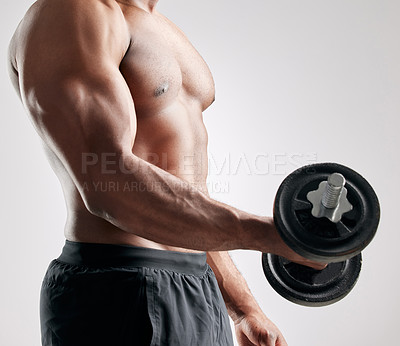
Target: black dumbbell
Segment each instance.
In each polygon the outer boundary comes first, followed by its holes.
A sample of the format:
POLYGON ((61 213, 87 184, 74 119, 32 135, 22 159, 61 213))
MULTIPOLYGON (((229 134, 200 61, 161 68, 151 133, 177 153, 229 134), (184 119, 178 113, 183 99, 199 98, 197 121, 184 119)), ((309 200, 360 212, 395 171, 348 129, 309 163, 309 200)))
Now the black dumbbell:
POLYGON ((278 231, 285 243, 295 251, 307 259, 330 263, 324 270, 317 270, 290 262, 278 256, 266 253, 262 255, 262 264, 266 277, 274 289, 285 298, 298 304, 309 306, 322 306, 334 303, 347 295, 354 286, 360 273, 362 261, 361 252, 370 242, 376 233, 380 216, 380 209, 377 197, 371 186, 361 175, 347 167, 334 163, 320 163, 299 168, 288 176, 281 184, 276 195, 274 205, 274 221, 278 231))

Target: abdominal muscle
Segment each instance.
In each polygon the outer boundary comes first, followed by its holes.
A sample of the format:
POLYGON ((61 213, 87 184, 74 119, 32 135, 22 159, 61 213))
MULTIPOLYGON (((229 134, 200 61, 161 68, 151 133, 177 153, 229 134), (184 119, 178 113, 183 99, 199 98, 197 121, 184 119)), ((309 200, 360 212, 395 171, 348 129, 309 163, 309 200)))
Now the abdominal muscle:
MULTIPOLYGON (((170 115, 164 113, 161 117, 155 116, 143 118, 138 117, 137 134, 132 152, 137 156, 180 178, 202 192, 207 193, 206 181, 208 168, 207 163, 207 134, 203 124, 201 110, 196 110, 190 114, 181 107, 174 107, 170 115)), ((184 252, 199 252, 194 250, 175 247, 162 244, 135 235, 134 230, 124 231, 105 220, 90 213, 85 206, 77 189, 57 158, 48 150, 46 150, 53 167, 62 184, 67 207, 67 221, 65 227, 65 236, 67 240, 79 242, 114 244, 136 246, 164 250, 184 252)), ((133 188, 127 193, 135 193, 135 188, 133 188)), ((109 186, 102 186, 103 189, 112 188, 109 186)), ((132 185, 139 188, 137 182, 132 185)))

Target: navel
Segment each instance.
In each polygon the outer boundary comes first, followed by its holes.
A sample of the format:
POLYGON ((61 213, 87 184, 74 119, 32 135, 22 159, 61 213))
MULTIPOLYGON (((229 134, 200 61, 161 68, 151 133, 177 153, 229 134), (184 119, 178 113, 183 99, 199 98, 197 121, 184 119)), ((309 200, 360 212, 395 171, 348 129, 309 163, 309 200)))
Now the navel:
POLYGON ((169 87, 169 86, 168 82, 166 82, 162 84, 154 91, 154 96, 157 97, 161 96, 162 95, 168 91, 169 87))

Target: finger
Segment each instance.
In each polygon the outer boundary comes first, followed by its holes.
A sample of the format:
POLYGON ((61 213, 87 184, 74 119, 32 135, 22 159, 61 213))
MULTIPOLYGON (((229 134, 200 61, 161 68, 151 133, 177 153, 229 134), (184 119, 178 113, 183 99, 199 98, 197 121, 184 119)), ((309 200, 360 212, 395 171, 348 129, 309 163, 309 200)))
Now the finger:
POLYGON ((237 340, 239 345, 242 346, 255 346, 255 344, 248 339, 244 334, 239 333, 238 335, 237 333, 237 340))
POLYGON ((269 333, 264 333, 260 336, 259 343, 260 346, 276 346, 277 337, 275 333, 271 332, 267 332, 269 333))
POLYGON ((277 346, 288 346, 288 345, 284 337, 282 336, 284 335, 279 335, 276 345, 277 346))
POLYGON ((305 266, 310 267, 317 270, 322 270, 326 268, 328 264, 326 263, 312 261, 304 258, 300 258, 302 259, 297 259, 291 260, 292 262, 305 266))

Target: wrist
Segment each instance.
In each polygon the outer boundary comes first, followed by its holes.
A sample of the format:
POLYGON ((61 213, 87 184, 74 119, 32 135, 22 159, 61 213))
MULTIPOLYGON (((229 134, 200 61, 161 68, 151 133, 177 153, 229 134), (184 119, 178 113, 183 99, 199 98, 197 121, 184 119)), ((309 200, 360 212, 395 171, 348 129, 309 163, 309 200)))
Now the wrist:
POLYGON ((278 244, 279 244, 280 238, 276 230, 273 219, 272 217, 250 215, 244 212, 243 215, 240 215, 240 219, 243 231, 244 236, 242 238, 242 248, 249 250, 254 250, 266 253, 271 252, 273 253, 278 244))
POLYGON ((263 312, 262 311, 255 299, 251 294, 247 294, 242 297, 242 303, 233 303, 225 302, 227 307, 228 313, 234 323, 238 323, 245 317, 251 315, 256 315, 263 312))

